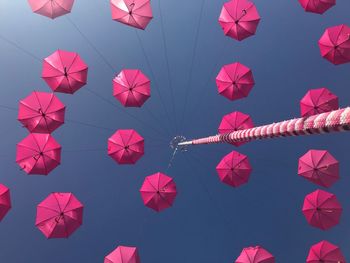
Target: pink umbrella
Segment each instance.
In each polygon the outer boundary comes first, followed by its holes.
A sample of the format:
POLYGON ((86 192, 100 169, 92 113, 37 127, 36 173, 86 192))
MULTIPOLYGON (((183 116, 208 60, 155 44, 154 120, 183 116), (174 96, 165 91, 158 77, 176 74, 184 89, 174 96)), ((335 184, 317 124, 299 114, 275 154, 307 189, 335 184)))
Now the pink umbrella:
POLYGON ((81 202, 71 193, 62 193, 56 192, 51 194, 37 206, 36 220, 35 224, 38 229, 48 238, 67 238, 74 232, 82 225, 83 215, 83 206, 81 202))
POLYGON ((264 248, 259 246, 254 246, 256 247, 248 247, 243 249, 240 255, 236 260, 235 263, 275 263, 275 259, 273 255, 271 254, 265 249, 264 248))
POLYGON ((316 190, 305 197, 303 206, 302 211, 306 219, 310 225, 319 228, 323 230, 327 230, 331 228, 339 223, 342 212, 342 207, 335 195, 325 191, 321 190, 316 190))
POLYGON ((120 72, 113 80, 113 96, 117 99, 126 107, 141 107, 150 96, 150 81, 140 70, 130 69, 125 69, 120 72))
POLYGON ((104 258, 104 263, 141 263, 137 248, 136 247, 118 246, 117 248, 104 258))
POLYGON ((2 221, 11 208, 11 203, 10 192, 9 188, 2 184, 0 184, 0 222, 2 221))
POLYGON ((112 15, 112 19, 120 22, 127 25, 144 30, 147 26, 153 17, 152 13, 152 9, 151 5, 150 0, 111 0, 110 2, 112 15))
POLYGON ((332 7, 336 4, 336 0, 299 0, 299 2, 306 12, 310 12, 319 14, 323 14, 326 11, 332 7))
POLYGON ((74 0, 28 0, 28 2, 33 12, 50 18, 53 19, 71 12, 72 7, 74 3, 74 0))
POLYGON ((307 117, 321 113, 328 112, 330 111, 339 109, 339 106, 338 97, 332 93, 326 88, 321 88, 317 89, 313 89, 309 90, 301 100, 300 103, 300 108, 302 117, 307 117))
POLYGON ((140 190, 141 196, 145 205, 150 208, 158 212, 163 210, 172 206, 174 201, 177 194, 176 185, 172 178, 162 173, 159 172, 157 173, 146 177, 140 190))
MULTIPOLYGON (((236 111, 226 115, 223 117, 218 129, 219 134, 223 134, 231 132, 250 128, 254 127, 253 121, 249 115, 242 113, 238 111, 236 111)), ((233 145, 238 146, 239 146, 245 143, 246 142, 234 142, 233 145)))
POLYGON ((52 93, 40 92, 34 91, 28 96, 19 102, 19 106, 18 119, 31 133, 51 133, 59 127, 64 123, 65 111, 65 105, 52 93))
POLYGON ((342 64, 350 62, 350 28, 346 25, 342 24, 337 26, 331 27, 326 29, 324 33, 318 42, 320 50, 321 55, 326 59, 332 63, 336 65, 342 64))
POLYGON ((217 166, 216 169, 219 177, 221 181, 233 187, 237 187, 248 182, 252 169, 247 156, 239 153, 233 150, 232 152, 225 156, 223 158, 217 166))
POLYGON ((223 66, 216 78, 216 82, 219 94, 233 101, 234 100, 240 99, 248 96, 255 83, 252 72, 249 68, 237 62, 235 63, 223 66))
POLYGON ((308 256, 306 260, 306 263, 322 263, 320 262, 329 263, 346 263, 346 261, 339 247, 327 241, 321 241, 311 247, 308 256))
POLYGON ((65 51, 61 50, 57 50, 51 55, 44 59, 42 73, 42 77, 50 87, 53 91, 58 92, 64 93, 73 94, 87 83, 88 66, 86 64, 81 58, 78 53, 65 51))
POLYGON ((47 175, 55 168, 60 164, 61 154, 61 147, 55 139, 49 134, 43 134, 31 133, 27 137, 17 144, 16 163, 28 174, 32 174, 47 175))
POLYGON ((322 150, 310 150, 299 159, 298 172, 299 175, 316 184, 325 187, 329 187, 333 185, 339 178, 339 163, 328 151, 322 150))
POLYGON ((144 154, 144 139, 136 131, 132 129, 126 130, 117 130, 108 140, 108 155, 112 158, 119 164, 135 164, 144 154))
POLYGON ((260 17, 255 5, 251 2, 247 0, 232 0, 223 4, 221 12, 219 19, 219 22, 224 32, 224 34, 239 41, 240 41, 255 34, 258 25, 260 20, 260 17))

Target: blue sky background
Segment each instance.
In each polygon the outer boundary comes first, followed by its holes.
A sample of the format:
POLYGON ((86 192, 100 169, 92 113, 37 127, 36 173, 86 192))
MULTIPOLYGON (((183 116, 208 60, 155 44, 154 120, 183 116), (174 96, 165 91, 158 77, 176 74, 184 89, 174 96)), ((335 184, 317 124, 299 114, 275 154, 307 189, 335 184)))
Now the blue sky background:
POLYGON ((289 263, 304 262, 311 245, 325 239, 341 246, 346 258, 350 260, 350 195, 349 133, 252 142, 240 147, 239 151, 249 156, 254 170, 249 183, 235 190, 219 182, 214 168, 222 157, 236 148, 229 145, 200 146, 178 155, 171 170, 166 169, 171 153, 167 143, 178 133, 190 138, 214 134, 223 115, 236 110, 250 114, 257 125, 299 116, 299 101, 309 88, 327 87, 339 96, 341 106, 350 105, 350 65, 335 66, 320 57, 317 42, 326 27, 344 23, 350 25, 350 1, 340 0, 335 7, 322 16, 304 12, 297 0, 255 1, 262 18, 256 36, 240 42, 224 37, 217 20, 223 1, 205 1, 201 15, 202 0, 161 1, 164 36, 162 32, 159 0, 152 1, 154 18, 144 33, 111 20, 109 1, 77 0, 70 15, 53 20, 32 13, 26 1, 0 0, 0 105, 17 108, 18 100, 28 95, 32 90, 50 91, 41 77, 41 60, 59 48, 80 53, 89 66, 88 85, 73 96, 58 94, 67 107, 67 123, 53 134, 63 147, 62 164, 47 177, 29 176, 20 171, 15 162, 16 143, 28 134, 18 122, 16 110, 0 108, 0 182, 11 188, 13 208, 0 225, 0 262, 21 263, 103 262, 103 257, 118 245, 133 245, 138 247, 142 262, 162 263, 216 263, 233 262, 243 247, 260 244, 276 256, 277 262, 289 263), (337 195, 344 208, 342 220, 338 226, 326 232, 308 226, 301 212, 304 196, 318 188, 297 176, 297 159, 311 148, 328 150, 340 161, 341 180, 328 191, 337 195), (47 240, 34 225, 37 204, 53 191, 73 192, 85 206, 83 226, 67 240, 47 240), (112 96, 111 79, 123 68, 139 68, 152 79, 152 98, 140 109, 123 109, 112 96), (248 99, 232 102, 216 94, 215 77, 221 66, 237 61, 252 68, 256 84, 248 99), (143 206, 139 193, 144 177, 159 171, 166 172, 175 179, 178 187, 178 195, 174 207, 158 214, 143 206), (119 166, 106 154, 106 140, 116 129, 134 128, 146 139, 146 154, 135 166, 119 166), (167 70, 166 53, 168 58, 170 77, 167 70), (112 65, 113 71, 102 58, 112 65), (26 54, 23 49, 36 57, 26 54))

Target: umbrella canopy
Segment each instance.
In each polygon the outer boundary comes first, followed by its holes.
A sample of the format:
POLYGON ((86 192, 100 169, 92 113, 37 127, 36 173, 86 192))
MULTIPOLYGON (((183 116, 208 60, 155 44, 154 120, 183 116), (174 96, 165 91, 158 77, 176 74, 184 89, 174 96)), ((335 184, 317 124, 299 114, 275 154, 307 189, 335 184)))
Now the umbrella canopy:
POLYGON ((65 105, 52 93, 34 91, 28 96, 20 101, 19 104, 18 120, 32 133, 51 133, 59 127, 64 123, 65 111, 65 105))
POLYGON ((141 196, 145 205, 150 208, 158 212, 163 210, 172 206, 177 194, 176 185, 172 178, 162 173, 159 172, 152 175, 146 177, 140 190, 141 196))
POLYGON ((31 133, 27 137, 17 144, 16 161, 19 166, 28 174, 47 175, 60 164, 61 156, 61 147, 59 143, 49 134, 43 134, 31 133))
POLYGON ((318 43, 319 45, 321 55, 326 59, 332 63, 336 65, 342 64, 350 62, 350 28, 346 25, 342 24, 337 26, 331 27, 326 29, 324 33, 321 37, 318 43))
POLYGON ((267 250, 260 246, 257 246, 253 247, 248 247, 243 249, 240 255, 236 260, 235 263, 275 263, 275 259, 273 255, 268 252, 267 250))
POLYGON ((310 248, 308 256, 305 263, 345 263, 346 261, 339 247, 327 241, 321 241, 310 248))
POLYGON ((216 82, 219 94, 233 101, 234 100, 240 99, 248 96, 255 83, 251 69, 240 63, 236 62, 237 63, 230 64, 223 66, 216 78, 216 82))
POLYGON ((120 101, 120 103, 126 107, 141 107, 150 96, 150 81, 140 70, 136 69, 125 69, 120 72, 113 80, 113 95, 116 99, 120 101))
POLYGON ((332 93, 326 88, 321 88, 317 89, 313 89, 309 90, 301 100, 300 103, 300 108, 302 117, 307 117, 321 113, 328 112, 330 111, 339 109, 339 106, 338 97, 332 93))
POLYGON ((70 52, 61 50, 58 50, 43 60, 43 64, 42 73, 42 77, 53 91, 62 93, 73 94, 87 83, 88 66, 86 64, 81 58, 79 54, 74 52, 70 52))
POLYGON ((117 248, 104 258, 104 263, 141 263, 137 248, 136 247, 118 246, 117 248))
POLYGON ((144 138, 139 135, 135 130, 131 129, 124 130, 117 130, 108 140, 108 155, 112 158, 119 164, 135 164, 144 154, 144 138))
MULTIPOLYGON (((223 117, 218 129, 219 134, 222 134, 240 130, 247 129, 254 127, 253 121, 249 115, 242 113, 238 111, 236 111, 226 115, 223 117)), ((245 143, 246 142, 234 142, 233 145, 238 146, 239 146, 245 143)))
POLYGON ((147 26, 153 17, 152 13, 152 9, 151 5, 150 0, 111 0, 110 3, 112 15, 112 19, 114 20, 130 26, 144 30, 147 26))
POLYGON ((333 185, 339 178, 339 163, 328 151, 324 150, 310 150, 305 154, 299 158, 298 173, 299 175, 316 184, 325 187, 329 187, 333 185))
POLYGON ((299 2, 306 12, 316 13, 318 14, 322 14, 335 5, 336 5, 336 0, 299 0, 299 2))
POLYGON ((225 156, 223 158, 217 166, 216 169, 219 177, 221 181, 233 187, 237 187, 248 182, 252 169, 247 156, 242 154, 235 151, 232 152, 225 156))
POLYGON ((50 18, 53 19, 71 12, 72 7, 74 3, 74 0, 28 0, 28 2, 33 12, 50 18))
POLYGON ((11 203, 10 192, 9 188, 2 184, 0 184, 0 222, 2 221, 11 208, 11 203))
POLYGON ((342 207, 335 195, 325 191, 321 190, 316 190, 305 197, 303 206, 302 211, 306 219, 311 226, 322 229, 323 230, 327 230, 331 228, 339 223, 342 212, 342 207))
POLYGON ((81 202, 71 193, 60 193, 56 192, 51 194, 37 206, 36 220, 35 224, 38 229, 48 238, 67 238, 74 232, 82 225, 83 215, 83 206, 81 202))
POLYGON ((232 0, 225 3, 222 8, 219 18, 219 23, 223 30, 225 35, 237 40, 240 41, 251 36, 255 34, 258 25, 260 20, 260 17, 255 5, 251 2, 247 0, 232 0))

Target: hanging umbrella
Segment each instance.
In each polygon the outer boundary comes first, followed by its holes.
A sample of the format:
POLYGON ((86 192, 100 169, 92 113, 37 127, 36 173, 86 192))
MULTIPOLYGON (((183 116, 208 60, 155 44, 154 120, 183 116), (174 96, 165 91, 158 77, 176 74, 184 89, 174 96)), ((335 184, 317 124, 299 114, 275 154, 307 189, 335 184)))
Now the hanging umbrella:
POLYGON ((319 228, 323 230, 327 230, 331 228, 339 223, 342 212, 342 207, 335 195, 325 191, 321 190, 316 190, 305 197, 303 206, 302 211, 306 219, 311 226, 319 228))
POLYGON ((117 248, 104 258, 104 263, 141 263, 137 248, 136 247, 118 246, 117 248))
POLYGON ((322 14, 335 5, 336 5, 336 0, 299 0, 299 2, 306 12, 316 13, 318 14, 322 14))
POLYGON ((126 107, 141 107, 150 96, 150 81, 140 70, 130 69, 125 69, 120 72, 113 80, 113 96, 120 101, 120 103, 126 107))
POLYGON ((236 260, 235 263, 275 263, 275 259, 273 255, 268 252, 267 250, 260 246, 257 246, 253 247, 248 247, 243 249, 240 255, 236 260))
POLYGON ((216 169, 219 177, 221 181, 233 187, 237 187, 248 182, 252 169, 247 156, 239 153, 233 150, 232 152, 225 156, 223 158, 217 166, 216 169))
POLYGON ((157 173, 146 177, 140 190, 141 196, 145 205, 150 208, 158 212, 163 210, 172 206, 174 201, 177 194, 176 185, 172 178, 162 173, 159 172, 157 173))
POLYGON ((61 147, 57 141, 49 134, 41 134, 31 133, 27 137, 17 144, 16 163, 28 174, 47 175, 60 164, 61 154, 61 147))
POLYGON ((125 130, 117 130, 108 140, 108 155, 112 158, 119 164, 135 164, 144 154, 144 140, 135 130, 131 129, 125 130))
POLYGON ((48 238, 67 238, 74 232, 82 225, 83 215, 83 206, 79 200, 71 193, 62 193, 56 192, 51 194, 37 206, 36 220, 35 224, 38 229, 48 238))
POLYGON ((299 175, 316 184, 325 187, 329 187, 333 185, 339 178, 339 163, 328 151, 324 150, 310 150, 299 159, 298 172, 299 175))
POLYGON ((53 19, 71 12, 72 7, 74 3, 74 0, 28 0, 28 2, 33 12, 50 18, 53 19))
POLYGON ((337 26, 331 27, 326 29, 324 33, 318 42, 320 50, 321 55, 326 59, 332 63, 336 65, 342 64, 350 62, 350 28, 346 25, 342 24, 337 26))
POLYGON ((251 2, 247 0, 232 0, 225 3, 222 8, 219 19, 219 23, 224 31, 224 34, 239 41, 240 41, 255 34, 258 25, 260 20, 260 17, 255 5, 251 2))
POLYGON ((19 106, 18 119, 31 133, 51 133, 59 127, 64 123, 65 111, 65 105, 52 93, 34 91, 28 96, 19 102, 19 106))
POLYGON ((2 184, 0 184, 0 222, 2 221, 11 208, 11 203, 10 192, 9 188, 2 184))
POLYGON ((81 58, 78 53, 65 51, 61 50, 57 50, 51 55, 44 59, 42 73, 42 77, 53 91, 62 93, 73 94, 87 83, 88 66, 86 64, 81 58))
POLYGON ((152 13, 152 9, 151 5, 150 0, 111 0, 110 2, 112 15, 112 19, 114 20, 130 26, 144 30, 147 26, 153 17, 152 13))
POLYGON ((327 241, 321 241, 311 247, 308 256, 305 263, 346 263, 346 261, 339 247, 327 241))
POLYGON ((234 100, 240 99, 248 96, 255 83, 251 69, 240 63, 236 62, 237 63, 230 64, 223 66, 216 78, 216 82, 219 94, 233 101, 234 100))
POLYGON ((301 100, 300 103, 300 108, 302 117, 307 117, 321 113, 328 112, 330 111, 339 109, 339 106, 338 97, 332 93, 326 88, 321 88, 317 89, 313 89, 309 90, 301 100))

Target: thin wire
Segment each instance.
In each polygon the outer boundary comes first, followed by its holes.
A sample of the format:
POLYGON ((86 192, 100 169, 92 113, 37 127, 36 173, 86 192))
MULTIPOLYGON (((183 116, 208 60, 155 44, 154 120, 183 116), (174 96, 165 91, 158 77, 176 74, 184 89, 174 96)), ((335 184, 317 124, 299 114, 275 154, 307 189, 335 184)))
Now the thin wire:
POLYGON ((7 109, 13 111, 17 111, 17 109, 16 108, 4 105, 0 105, 1 108, 7 109))

